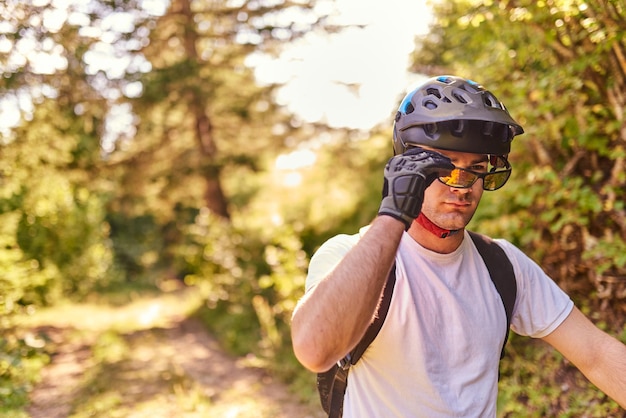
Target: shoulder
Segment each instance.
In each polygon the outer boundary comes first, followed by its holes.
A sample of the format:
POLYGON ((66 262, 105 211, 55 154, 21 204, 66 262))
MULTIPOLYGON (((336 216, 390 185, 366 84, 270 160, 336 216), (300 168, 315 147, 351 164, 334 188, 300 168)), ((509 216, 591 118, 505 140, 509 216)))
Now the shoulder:
POLYGON ((498 244, 505 252, 508 257, 511 261, 528 262, 534 263, 532 259, 527 255, 519 248, 509 241, 503 238, 497 238, 487 237, 494 242, 498 244))
POLYGON ((513 266, 514 271, 516 275, 523 273, 524 270, 530 268, 532 269, 540 267, 535 262, 520 249, 506 239, 500 238, 493 238, 486 235, 470 231, 466 231, 466 238, 473 238, 470 240, 479 251, 478 243, 484 243, 480 246, 484 248, 486 243, 494 243, 503 250, 508 259, 513 266))
POLYGON ((357 234, 342 234, 336 235, 325 241, 313 255, 311 261, 312 263, 321 258, 324 258, 330 256, 335 256, 339 255, 341 257, 357 244, 368 227, 364 227, 357 234))
POLYGON ((543 271, 543 269, 532 259, 519 248, 507 240, 502 238, 492 239, 496 243, 503 249, 513 267, 517 282, 518 288, 523 291, 527 284, 523 282, 527 280, 536 280, 537 278, 546 279, 548 278, 543 271))
POLYGON ((541 338, 550 333, 564 321, 573 308, 573 303, 569 297, 544 271, 541 266, 528 256, 520 249, 508 241, 503 239, 494 240, 502 247, 513 265, 518 289, 513 322, 513 329, 516 333, 537 338, 541 338))
POLYGON ((368 227, 362 227, 358 233, 354 234, 341 234, 334 236, 323 243, 313 255, 310 260, 306 282, 306 290, 310 289, 329 273, 359 241, 364 233, 367 231, 368 227))

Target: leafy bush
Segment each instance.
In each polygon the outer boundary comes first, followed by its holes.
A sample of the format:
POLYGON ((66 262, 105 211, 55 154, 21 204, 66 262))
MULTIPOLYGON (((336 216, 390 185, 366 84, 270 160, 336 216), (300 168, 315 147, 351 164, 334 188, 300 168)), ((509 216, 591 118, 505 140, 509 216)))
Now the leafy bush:
POLYGON ((271 228, 271 233, 252 229, 246 224, 237 226, 221 219, 204 210, 200 212, 194 224, 189 227, 186 243, 179 248, 179 255, 186 263, 184 269, 187 273, 184 279, 187 284, 197 286, 206 296, 205 308, 199 314, 227 347, 237 354, 254 354, 267 363, 290 350, 289 325, 290 317, 296 302, 303 292, 306 257, 301 248, 301 241, 288 226, 271 228))
POLYGON ((32 190, 26 193, 28 199, 33 199, 33 205, 22 208, 16 233, 17 243, 30 263, 37 266, 43 272, 49 272, 47 281, 36 286, 36 292, 28 293, 28 303, 46 304, 63 297, 84 296, 96 286, 111 278, 112 252, 108 238, 107 225, 104 221, 104 212, 101 199, 85 189, 74 188, 63 178, 55 178, 56 187, 51 184, 42 186, 51 192, 43 196, 32 190))

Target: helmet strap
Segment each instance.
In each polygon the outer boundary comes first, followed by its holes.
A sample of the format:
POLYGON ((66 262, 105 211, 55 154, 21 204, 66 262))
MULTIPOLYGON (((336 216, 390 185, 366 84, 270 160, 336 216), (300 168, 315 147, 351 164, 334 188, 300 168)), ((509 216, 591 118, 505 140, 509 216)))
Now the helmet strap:
POLYGON ((416 222, 427 230, 435 235, 440 238, 445 238, 453 235, 459 232, 461 229, 454 230, 450 230, 444 229, 436 225, 421 212, 417 218, 416 217, 416 222))

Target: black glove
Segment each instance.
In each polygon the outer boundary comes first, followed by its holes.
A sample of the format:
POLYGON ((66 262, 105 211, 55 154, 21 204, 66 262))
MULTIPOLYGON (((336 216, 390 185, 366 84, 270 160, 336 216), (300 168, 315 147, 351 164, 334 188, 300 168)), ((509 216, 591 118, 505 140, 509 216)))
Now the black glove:
POLYGON ((388 162, 384 171, 383 199, 378 214, 383 215, 389 215, 405 223, 407 231, 415 218, 419 215, 423 201, 425 189, 436 179, 440 176, 449 174, 454 167, 450 159, 438 153, 415 147, 410 149, 403 154, 392 157, 388 162))

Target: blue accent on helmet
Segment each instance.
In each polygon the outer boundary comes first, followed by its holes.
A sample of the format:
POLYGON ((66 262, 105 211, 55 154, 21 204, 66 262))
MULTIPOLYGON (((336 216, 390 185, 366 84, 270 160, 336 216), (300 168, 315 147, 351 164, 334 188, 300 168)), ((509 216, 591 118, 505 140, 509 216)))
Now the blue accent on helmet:
POLYGON ((412 98, 415 93, 415 91, 413 91, 408 94, 405 97, 402 101, 399 107, 399 110, 404 113, 407 113, 407 109, 408 107, 411 103, 412 98))

